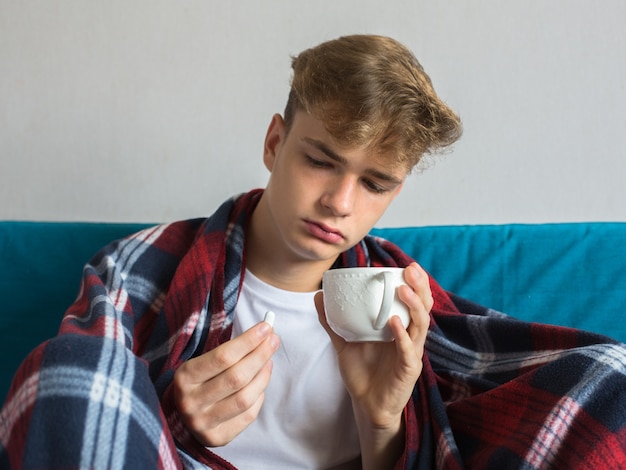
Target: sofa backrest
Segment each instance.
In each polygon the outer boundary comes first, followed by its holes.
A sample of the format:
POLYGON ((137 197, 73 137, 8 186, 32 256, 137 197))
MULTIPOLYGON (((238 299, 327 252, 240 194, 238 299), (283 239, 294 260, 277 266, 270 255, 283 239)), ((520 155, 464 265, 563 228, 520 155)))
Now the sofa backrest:
POLYGON ((118 224, 51 222, 20 222, 6 221, 0 223, 0 340, 0 403, 4 401, 12 377, 23 358, 38 344, 56 334, 65 310, 76 298, 84 264, 105 244, 139 230, 146 226, 141 224, 118 224))
POLYGON ((376 229, 372 233, 394 241, 425 267, 444 288, 475 302, 524 320, 573 327, 599 333, 626 342, 626 316, 623 312, 626 302, 626 223, 561 223, 557 224, 525 224, 423 227, 376 229))
MULTIPOLYGON (((626 303, 626 274, 623 251, 626 246, 626 223, 579 223, 569 224, 418 227, 374 229, 372 233, 395 242, 425 267, 444 288, 474 301, 522 319, 582 328, 626 341, 626 326, 622 320, 622 310, 626 303)), ((22 359, 39 343, 56 334, 63 313, 77 295, 83 266, 97 250, 109 242, 145 228, 146 224, 0 222, 0 293, 2 300, 0 315, 0 401, 4 399, 10 380, 22 359)))

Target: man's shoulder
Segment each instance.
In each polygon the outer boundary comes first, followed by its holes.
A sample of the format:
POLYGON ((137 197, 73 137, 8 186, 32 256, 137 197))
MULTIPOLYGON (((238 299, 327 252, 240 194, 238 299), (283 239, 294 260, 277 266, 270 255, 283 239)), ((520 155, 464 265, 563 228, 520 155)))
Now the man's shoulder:
POLYGON ((126 244, 142 244, 150 246, 163 251, 182 256, 193 244, 196 239, 205 232, 205 226, 208 219, 204 217, 199 218, 187 219, 166 223, 158 224, 144 229, 130 236, 123 240, 126 244))
POLYGON ((130 262, 134 263, 147 257, 154 258, 168 257, 173 258, 182 258, 191 248, 198 237, 204 232, 203 228, 208 218, 199 218, 180 220, 172 222, 149 225, 133 233, 111 241, 100 249, 91 261, 97 263, 105 257, 111 262, 126 264, 130 262))

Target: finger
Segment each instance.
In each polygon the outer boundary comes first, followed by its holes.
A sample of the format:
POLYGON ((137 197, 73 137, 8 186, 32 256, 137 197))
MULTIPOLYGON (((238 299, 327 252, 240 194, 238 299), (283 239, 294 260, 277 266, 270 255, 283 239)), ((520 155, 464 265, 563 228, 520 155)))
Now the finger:
POLYGON ((430 318, 429 311, 420 297, 416 293, 406 286, 400 286, 403 287, 398 290, 398 296, 407 306, 409 311, 410 319, 409 325, 406 329, 407 333, 414 342, 418 342, 423 341, 427 333, 430 323, 430 318))
POLYGON ((429 327, 428 322, 423 322, 419 325, 412 321, 408 329, 404 327, 401 319, 396 314, 389 319, 388 324, 391 330, 397 346, 404 348, 403 352, 420 350, 424 347, 429 327))
POLYGON ((204 430, 205 434, 214 436, 210 441, 215 442, 215 436, 226 438, 234 438, 233 431, 237 429, 237 433, 251 423, 257 416, 264 398, 264 394, 271 378, 273 364, 270 360, 249 383, 232 394, 206 408, 196 416, 195 428, 204 430))
POLYGON ((269 381, 269 373, 265 382, 260 375, 258 383, 259 390, 253 390, 255 383, 250 384, 250 390, 242 390, 237 394, 249 393, 249 397, 232 397, 216 404, 210 409, 201 414, 195 415, 194 421, 188 424, 197 440, 205 446, 214 447, 222 446, 227 444, 251 424, 257 417, 263 404, 265 395, 264 391, 269 381), (243 408, 241 404, 246 404, 250 401, 251 405, 243 408), (234 412, 231 410, 239 410, 234 412))
POLYGON ((407 330, 413 341, 420 341, 424 340, 430 324, 430 311, 434 303, 427 274, 417 263, 413 263, 405 269, 405 278, 407 285, 398 287, 398 297, 407 305, 411 317, 411 321, 407 330))
POLYGON ((256 348, 272 334, 272 327, 266 322, 260 322, 239 336, 222 344, 216 348, 202 355, 187 361, 182 365, 177 373, 183 374, 185 383, 192 384, 199 384, 211 379, 229 368, 251 352, 256 348))
POLYGON ((411 286, 420 297, 424 303, 427 310, 430 311, 433 305, 433 299, 428 274, 420 265, 413 261, 404 271, 405 280, 409 286, 411 286))
POLYGON ((320 323, 327 333, 328 334, 335 349, 339 348, 341 345, 345 344, 345 340, 335 333, 332 329, 328 323, 324 307, 323 298, 323 292, 321 291, 315 294, 314 299, 315 304, 318 314, 318 318, 320 323))
POLYGON ((210 380, 198 385, 193 392, 201 400, 206 404, 210 404, 218 402, 232 395, 248 386, 268 363, 276 350, 278 349, 280 341, 277 335, 273 334, 255 349, 242 358, 237 362, 221 372, 210 380))
POLYGON ((318 318, 321 324, 325 330, 332 332, 326 318, 324 304, 323 296, 323 292, 319 290, 314 296, 314 301, 316 309, 318 314, 318 318))
POLYGON ((430 286, 429 277, 425 270, 416 263, 413 263, 407 267, 404 272, 404 276, 408 286, 410 286, 419 297, 422 302, 425 309, 430 312, 434 303, 430 286))
POLYGON ((271 328, 267 325, 256 325, 240 336, 197 358, 187 361, 176 371, 172 385, 176 407, 186 419, 191 419, 197 414, 234 393, 250 382, 253 378, 269 360, 272 354, 278 349, 279 339, 276 335, 271 334, 271 328), (271 335, 264 339, 257 347, 241 357, 250 347, 256 343, 255 336, 262 335, 267 328, 271 335), (248 341, 238 341, 246 336, 248 341), (236 359, 240 359, 235 364, 230 364, 236 359), (202 367, 210 370, 205 372, 202 367), (221 366, 215 366, 216 361, 221 366), (226 355, 230 359, 223 359, 226 355), (226 369, 225 364, 229 365, 226 369))
POLYGON ((417 335, 417 340, 411 337, 404 328, 400 317, 393 315, 388 322, 394 336, 397 355, 402 360, 399 364, 402 368, 402 377, 408 377, 410 381, 416 380, 421 372, 425 341, 427 329, 421 330, 417 335))
POLYGON ((217 442, 212 436, 225 437, 222 433, 222 424, 235 418, 239 415, 243 415, 237 422, 249 422, 257 415, 254 411, 254 405, 263 393, 269 382, 272 368, 271 355, 278 347, 279 341, 277 335, 272 335, 256 349, 246 356, 240 361, 217 376, 201 384, 186 389, 178 387, 173 390, 177 408, 185 425, 202 441, 211 442, 217 442))
POLYGON ((217 428, 208 430, 199 437, 195 436, 202 444, 208 447, 217 447, 226 445, 236 437, 256 419, 263 405, 264 395, 261 395, 257 401, 246 412, 239 415, 230 420, 224 422, 217 428))

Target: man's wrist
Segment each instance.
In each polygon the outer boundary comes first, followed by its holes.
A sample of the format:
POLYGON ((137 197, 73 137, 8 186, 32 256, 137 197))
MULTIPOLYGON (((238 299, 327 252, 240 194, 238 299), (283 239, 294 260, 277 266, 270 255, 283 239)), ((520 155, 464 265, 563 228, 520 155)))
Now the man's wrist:
POLYGON ((388 426, 379 426, 374 424, 367 418, 356 416, 358 430, 361 449, 362 465, 362 469, 370 469, 393 468, 402 455, 404 450, 405 434, 405 424, 404 415, 402 414, 395 419, 391 420, 388 426))

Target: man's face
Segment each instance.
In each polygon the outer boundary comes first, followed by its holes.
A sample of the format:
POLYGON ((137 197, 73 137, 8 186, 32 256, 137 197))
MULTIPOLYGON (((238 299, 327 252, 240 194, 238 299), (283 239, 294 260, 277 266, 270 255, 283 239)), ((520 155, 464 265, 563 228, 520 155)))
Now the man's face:
POLYGON ((319 120, 304 112, 297 112, 290 130, 286 135, 283 119, 279 116, 274 116, 267 133, 264 151, 264 163, 271 173, 260 209, 265 212, 263 225, 270 244, 275 251, 287 246, 287 256, 296 261, 314 260, 332 263, 338 254, 358 243, 372 228, 399 192, 408 172, 401 168, 391 169, 380 156, 372 155, 359 148, 347 148, 338 146, 319 120))

